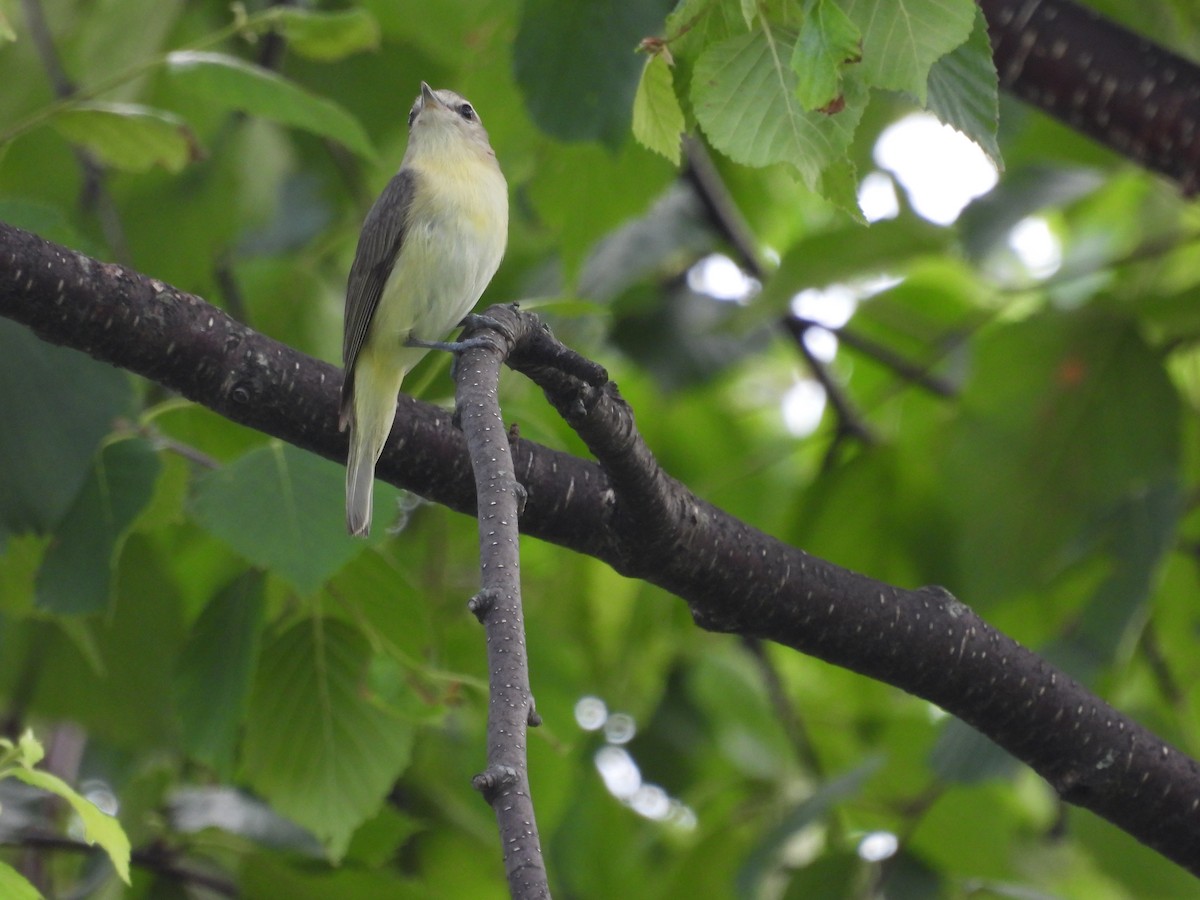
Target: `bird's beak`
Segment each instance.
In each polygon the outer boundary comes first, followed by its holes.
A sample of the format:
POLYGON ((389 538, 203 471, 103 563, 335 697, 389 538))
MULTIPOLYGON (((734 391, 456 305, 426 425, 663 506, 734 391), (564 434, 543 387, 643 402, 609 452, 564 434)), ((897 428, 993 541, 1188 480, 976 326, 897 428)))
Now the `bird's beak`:
POLYGON ((426 82, 422 81, 421 85, 422 109, 432 106, 441 106, 443 105, 436 95, 433 90, 426 82))

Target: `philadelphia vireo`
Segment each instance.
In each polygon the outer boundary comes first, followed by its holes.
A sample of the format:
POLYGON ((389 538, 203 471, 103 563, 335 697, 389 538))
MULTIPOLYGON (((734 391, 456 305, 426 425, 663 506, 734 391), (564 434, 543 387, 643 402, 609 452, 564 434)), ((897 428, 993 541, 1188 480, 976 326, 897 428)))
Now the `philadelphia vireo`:
POLYGON ((508 189, 482 124, 472 105, 451 90, 432 90, 424 81, 409 115, 410 138, 401 165, 365 218, 348 280, 344 320, 343 362, 345 371, 339 425, 350 430, 346 485, 347 529, 353 535, 367 535, 370 527, 374 469, 393 424, 401 381, 431 346, 454 347, 437 342, 472 309, 499 266, 507 243, 508 189))

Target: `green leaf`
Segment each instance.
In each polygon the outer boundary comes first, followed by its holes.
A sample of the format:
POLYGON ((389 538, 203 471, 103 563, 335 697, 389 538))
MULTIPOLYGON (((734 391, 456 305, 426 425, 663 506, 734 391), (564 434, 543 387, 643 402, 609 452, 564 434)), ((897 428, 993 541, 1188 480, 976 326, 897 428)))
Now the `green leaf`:
POLYGON ((867 230, 855 225, 819 232, 796 243, 783 254, 779 267, 766 284, 757 302, 766 306, 771 315, 779 314, 798 291, 810 287, 821 287, 837 282, 876 276, 902 274, 919 258, 948 250, 953 244, 954 234, 913 217, 905 219, 887 220, 873 223, 867 230))
POLYGON ((568 282, 574 278, 580 264, 594 245, 611 231, 631 218, 643 214, 653 198, 668 187, 677 176, 676 170, 656 156, 649 155, 630 141, 616 155, 595 144, 563 146, 542 165, 530 186, 528 195, 539 215, 556 236, 568 282), (587 216, 578 215, 581 209, 589 210, 587 216), (580 172, 586 172, 589 176, 581 179, 580 172), (613 185, 621 185, 621 190, 614 190, 613 185))
POLYGON ((0 42, 14 42, 17 36, 4 10, 0 9, 0 42))
POLYGON ((368 10, 357 8, 333 12, 308 10, 291 7, 279 7, 280 28, 290 50, 310 59, 325 62, 336 61, 359 52, 378 49, 380 41, 380 28, 377 19, 368 10))
POLYGON ((817 110, 827 107, 840 96, 844 64, 858 62, 861 57, 861 36, 859 30, 834 0, 810 0, 795 46, 790 65, 797 75, 797 95, 802 106, 808 110, 817 110))
MULTIPOLYGON (((1077 542, 1093 539, 1097 526, 1125 508, 1130 498, 1151 497, 1175 478, 1180 449, 1180 402, 1157 354, 1144 344, 1132 323, 1120 317, 1085 311, 1073 314, 1049 313, 997 328, 978 340, 972 377, 962 398, 962 414, 941 442, 944 493, 956 523, 963 595, 982 605, 1023 589, 1042 588, 1078 556, 1077 542)), ((1172 520, 1176 514, 1165 501, 1157 513, 1172 520)), ((1160 550, 1147 550, 1145 555, 1152 559, 1160 550)), ((1162 538, 1146 538, 1153 545, 1162 538)))
POLYGON ((412 743, 411 727, 382 711, 367 694, 366 663, 371 651, 365 638, 347 623, 315 617, 296 623, 264 646, 250 705, 243 757, 245 773, 251 784, 280 812, 311 831, 325 843, 333 859, 341 858, 355 829, 377 812, 393 782, 408 765, 412 743))
POLYGON ((743 18, 747 28, 753 28, 756 19, 758 15, 758 4, 757 0, 740 0, 741 10, 743 18))
POLYGON ((118 369, 97 362, 80 353, 41 342, 26 328, 7 320, 0 320, 0 408, 4 409, 5 427, 0 428, 0 538, 5 531, 48 531, 61 518, 92 471, 95 450, 115 418, 130 413, 132 393, 128 377, 118 369))
POLYGON ((928 108, 942 121, 969 137, 985 151, 999 169, 1003 171, 1003 161, 997 139, 997 130, 999 113, 998 80, 987 31, 987 24, 981 10, 977 8, 974 27, 968 40, 940 59, 930 69, 928 81, 928 108))
POLYGON ((513 47, 515 76, 533 121, 546 133, 567 141, 598 140, 613 148, 625 141, 630 125, 630 111, 637 90, 641 65, 634 51, 643 36, 657 31, 672 4, 662 0, 643 0, 634 4, 620 0, 576 0, 567 4, 556 0, 526 0, 513 47))
POLYGON ((207 101, 311 132, 337 141, 366 159, 374 159, 376 154, 371 142, 358 120, 336 103, 308 92, 295 83, 265 69, 228 55, 197 51, 175 51, 167 57, 168 73, 182 86, 207 101))
POLYGON ((665 53, 652 54, 647 61, 634 99, 633 116, 633 132, 636 139, 647 148, 662 155, 676 165, 680 162, 680 140, 685 127, 684 115, 674 90, 672 72, 665 53))
POLYGON ((92 474, 55 532, 55 540, 47 551, 35 587, 37 608, 47 611, 68 614, 82 614, 100 611, 108 607, 113 572, 121 545, 139 513, 150 502, 161 466, 156 454, 145 440, 133 439, 111 443, 97 457, 92 474))
POLYGON ((52 774, 41 770, 19 768, 11 771, 11 775, 21 781, 52 793, 66 800, 80 817, 84 826, 84 839, 89 844, 99 844, 111 860, 118 874, 125 883, 129 884, 130 843, 119 821, 114 817, 103 812, 89 800, 79 794, 63 780, 52 774))
POLYGON ((42 895, 34 886, 7 863, 0 862, 0 895, 11 900, 42 900, 42 895))
POLYGON ((45 752, 40 742, 35 738, 31 729, 26 729, 18 740, 17 749, 23 764, 31 767, 36 765, 45 757, 45 752))
MULTIPOLYGON (((233 463, 199 478, 191 510, 199 524, 253 563, 276 572, 302 594, 308 596, 364 548, 361 542, 346 535, 344 524, 344 470, 340 466, 274 440, 268 446, 252 451, 233 463)), ((396 491, 380 484, 377 488, 376 514, 382 520, 396 491)))
POLYGON ((845 82, 846 107, 832 116, 804 110, 796 96, 797 78, 790 65, 794 50, 794 38, 764 26, 759 30, 727 39, 708 47, 696 62, 692 83, 692 100, 696 117, 714 147, 741 164, 760 167, 783 162, 795 167, 807 185, 841 208, 859 218, 853 167, 845 155, 867 100, 867 92, 850 79, 845 82))
POLYGON ((53 117, 52 123, 58 132, 71 142, 86 147, 109 166, 131 172, 143 172, 157 165, 175 174, 202 155, 195 135, 184 121, 172 113, 140 105, 92 102, 71 107, 53 117))
POLYGON ((925 105, 930 68, 936 60, 967 40, 971 32, 976 10, 973 0, 892 0, 886 3, 875 0, 840 0, 843 9, 860 30, 863 37, 863 54, 860 69, 864 80, 872 86, 908 92, 925 105))
POLYGON ((35 584, 44 556, 52 541, 49 535, 44 536, 25 534, 10 536, 0 555, 0 613, 18 619, 29 615, 35 608, 35 584))
POLYGON ((208 764, 227 777, 231 773, 235 747, 243 714, 247 703, 258 654, 265 606, 264 577, 260 572, 247 571, 210 601, 194 624, 180 656, 175 681, 183 745, 193 757, 208 764))

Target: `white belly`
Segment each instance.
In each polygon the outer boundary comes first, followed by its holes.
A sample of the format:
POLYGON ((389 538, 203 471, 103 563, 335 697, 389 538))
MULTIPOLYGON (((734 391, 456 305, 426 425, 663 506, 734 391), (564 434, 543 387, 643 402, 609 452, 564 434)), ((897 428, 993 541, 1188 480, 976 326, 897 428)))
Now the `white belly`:
POLYGON ((442 339, 474 307, 500 264, 507 238, 507 189, 498 168, 479 165, 418 171, 421 180, 400 255, 386 284, 372 324, 369 341, 377 346, 390 344, 393 352, 411 336, 425 341, 442 339))

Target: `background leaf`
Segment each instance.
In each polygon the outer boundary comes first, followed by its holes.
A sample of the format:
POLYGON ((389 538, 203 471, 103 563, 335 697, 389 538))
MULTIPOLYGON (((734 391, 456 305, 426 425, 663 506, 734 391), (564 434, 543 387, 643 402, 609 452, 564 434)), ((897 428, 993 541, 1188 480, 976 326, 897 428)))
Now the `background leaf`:
POLYGON ((335 61, 359 52, 378 49, 381 37, 378 21, 367 9, 353 8, 334 12, 282 7, 279 11, 282 32, 290 49, 308 58, 325 62, 335 61))
POLYGON ((109 857, 119 876, 126 884, 130 883, 129 863, 131 850, 129 840, 117 819, 101 811, 94 803, 82 796, 63 780, 48 772, 33 769, 17 768, 10 771, 11 776, 25 783, 49 792, 67 801, 83 822, 84 828, 84 839, 90 844, 99 844, 109 857))
POLYGON ((168 56, 168 71, 180 85, 205 100, 308 131, 338 141, 354 152, 368 159, 374 159, 375 152, 369 137, 355 118, 334 102, 312 94, 274 73, 233 57, 218 53, 195 51, 175 51, 168 56))
POLYGON ((0 404, 5 409, 8 427, 0 429, 0 491, 7 499, 0 514, 0 526, 4 531, 49 530, 66 511, 91 471, 92 457, 102 437, 107 434, 115 417, 128 414, 133 406, 129 378, 118 370, 95 362, 72 350, 48 347, 24 329, 4 319, 0 323, 0 404))
POLYGON ((929 71, 927 106, 942 120, 974 140, 988 155, 998 168, 1003 169, 1003 163, 997 139, 999 108, 997 77, 987 33, 987 22, 978 8, 969 40, 936 61, 929 71))
POLYGON ((842 68, 848 63, 857 63, 861 57, 861 36, 859 30, 834 0, 816 0, 807 4, 804 17, 795 45, 791 65, 797 76, 797 95, 803 107, 811 111, 826 107, 841 95, 842 68))
POLYGON ((657 31, 672 4, 662 0, 628 4, 617 0, 582 0, 568 5, 551 0, 529 0, 523 6, 514 46, 514 73, 531 117, 544 132, 566 141, 598 140, 613 149, 623 143, 630 126, 630 111, 639 81, 641 62, 634 52, 641 39, 657 31))
MULTIPOLYGON (((363 545, 344 533, 344 468, 276 441, 266 447, 251 451, 232 464, 201 478, 191 507, 198 522, 254 564, 273 569, 303 594, 311 594, 361 550, 363 545)), ((377 488, 377 513, 382 520, 396 491, 382 486, 377 488)))
POLYGON ((244 761, 246 777, 278 810, 323 839, 333 859, 341 858, 356 827, 377 811, 386 791, 410 761, 412 729, 377 706, 365 692, 365 662, 369 648, 364 638, 352 628, 333 619, 303 619, 265 643, 250 706, 244 761))
POLYGON ((677 166, 680 160, 680 141, 685 126, 684 115, 675 94, 670 66, 665 54, 657 53, 648 58, 634 99, 632 129, 637 140, 649 149, 661 154, 677 166))
POLYGON ((796 96, 797 79, 789 64, 793 56, 793 38, 765 28, 714 44, 697 60, 691 96, 697 119, 714 146, 737 162, 757 167, 785 161, 796 168, 807 185, 843 209, 857 214, 851 166, 843 160, 845 152, 867 99, 864 91, 852 91, 847 83, 846 108, 833 115, 805 111, 796 96))
POLYGON ((265 608, 264 577, 260 572, 248 572, 223 589, 207 604, 194 624, 178 660, 175 683, 182 728, 181 737, 189 752, 227 778, 232 774, 236 743, 249 695, 258 655, 265 608))
POLYGON ((969 0, 899 0, 884 4, 868 0, 842 0, 841 6, 862 32, 863 42, 862 77, 871 85, 911 93, 923 106, 926 101, 929 72, 935 61, 967 40, 977 13, 975 4, 969 0))
POLYGON ((7 863, 0 862, 0 891, 13 900, 42 900, 42 895, 32 884, 7 863))
POLYGON ((78 614, 102 611, 109 605, 111 579, 122 542, 139 513, 150 501, 161 466, 154 452, 145 441, 135 439, 116 442, 105 447, 97 457, 92 473, 55 531, 55 539, 47 551, 36 584, 37 605, 40 610, 64 614, 78 614))
POLYGON ((89 149, 104 163, 125 171, 141 172, 158 165, 170 172, 178 172, 199 156, 201 151, 194 135, 183 120, 170 113, 135 104, 92 103, 74 105, 57 114, 52 121, 55 127, 66 139, 89 149))

